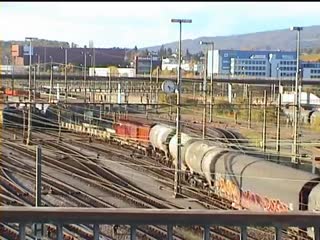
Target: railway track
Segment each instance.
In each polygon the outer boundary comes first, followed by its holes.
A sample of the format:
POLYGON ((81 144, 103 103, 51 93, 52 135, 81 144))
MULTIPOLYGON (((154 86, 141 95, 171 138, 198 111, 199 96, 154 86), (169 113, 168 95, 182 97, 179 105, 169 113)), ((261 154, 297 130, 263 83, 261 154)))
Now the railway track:
MULTIPOLYGON (((126 154, 121 150, 118 149, 115 154, 113 147, 108 150, 94 147, 92 145, 77 141, 72 142, 85 148, 89 148, 100 153, 119 155, 118 158, 124 159, 124 156, 126 156, 125 161, 130 162, 136 161, 138 164, 146 166, 143 168, 153 171, 153 174, 157 174, 158 176, 164 178, 166 176, 169 187, 172 187, 172 173, 169 171, 163 172, 165 171, 155 171, 154 166, 150 167, 150 159, 144 159, 140 156, 136 154, 137 158, 128 155, 126 150, 126 154), (170 184, 168 179, 170 178, 171 182, 170 184)), ((88 170, 92 172, 97 172, 97 162, 93 162, 92 159, 80 157, 81 153, 77 152, 74 150, 70 151, 70 149, 65 147, 61 147, 61 144, 57 145, 58 144, 49 143, 50 146, 63 152, 68 150, 70 154, 75 155, 79 155, 78 166, 76 166, 80 169, 86 167, 82 170, 88 170), (89 165, 83 166, 83 162, 89 163, 89 165), (91 166, 90 163, 95 163, 91 166), (95 165, 94 169, 91 167, 95 165)), ((223 239, 223 235, 225 237, 224 239, 236 239, 239 234, 236 229, 223 228, 219 227, 220 228, 212 228, 212 234, 218 238, 214 239, 223 239), (223 234, 216 232, 220 230, 223 234)), ((194 196, 199 195, 199 190, 190 188, 189 190, 187 186, 183 191, 189 191, 187 195, 193 191, 194 196)), ((253 234, 249 230, 249 239, 265 239, 261 238, 261 234, 257 237, 251 237, 257 234, 253 234)), ((203 193, 202 200, 208 201, 209 197, 204 198, 205 194, 203 190, 202 195, 203 193)), ((100 177, 105 177, 105 173, 99 174, 94 174, 100 177)), ((263 232, 262 234, 272 235, 272 232, 263 232)), ((207 203, 209 208, 211 207, 222 208, 222 206, 217 207, 212 204, 212 207, 207 203)), ((225 209, 229 208, 225 206, 225 209)), ((119 181, 119 178, 116 180, 119 181)))
MULTIPOLYGON (((147 227, 148 231, 143 230, 139 228, 137 233, 144 239, 161 239, 166 237, 166 233, 164 236, 164 230, 158 227, 154 226, 149 226, 151 227, 147 227)), ((66 189, 66 184, 59 183, 59 179, 48 179, 48 178, 44 176, 43 178, 45 181, 50 183, 51 187, 56 187, 55 192, 58 188, 57 184, 60 184, 60 190, 62 185, 65 193, 67 194, 74 195, 71 193, 77 193, 77 198, 79 198, 80 194, 82 195, 86 195, 87 198, 89 194, 85 194, 78 189, 71 189, 66 189)), ((90 199, 91 205, 89 206, 100 207, 118 207, 109 205, 107 203, 103 203, 97 204, 98 201, 94 199, 96 197, 91 196, 91 201, 90 199)), ((174 236, 174 239, 178 239, 176 240, 183 239, 178 236, 174 236)), ((35 178, 35 176, 31 174, 30 178, 35 178)), ((19 168, 15 168, 14 171, 17 172, 19 168)), ((35 172, 35 169, 31 169, 31 172, 35 172)), ((148 207, 145 203, 143 207, 148 207)), ((86 176, 85 179, 91 179, 86 176)), ((90 181, 91 185, 92 184, 94 182, 90 181)), ((151 207, 155 207, 153 206, 148 206, 151 207)), ((27 174, 29 173, 25 173, 23 174, 27 174)), ((138 203, 137 201, 134 203, 138 203)))

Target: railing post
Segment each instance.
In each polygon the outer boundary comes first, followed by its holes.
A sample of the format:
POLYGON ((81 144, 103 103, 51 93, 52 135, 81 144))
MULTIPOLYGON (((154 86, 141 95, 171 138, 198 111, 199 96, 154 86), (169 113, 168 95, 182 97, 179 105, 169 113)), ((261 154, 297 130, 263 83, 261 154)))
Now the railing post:
POLYGON ((136 226, 135 225, 131 225, 130 228, 130 240, 136 240, 136 226))
POLYGON ((241 226, 240 236, 240 240, 247 240, 247 227, 245 226, 241 226))
POLYGON ((280 226, 276 227, 275 228, 275 240, 281 240, 282 238, 282 227, 280 226))
POLYGON ((56 227, 56 231, 57 229, 56 234, 56 239, 59 240, 63 240, 63 225, 61 224, 57 224, 56 227))
POLYGON ((94 240, 99 240, 99 224, 94 224, 93 234, 94 236, 94 240))
POLYGON ((167 240, 173 240, 173 226, 171 225, 167 225, 167 240))
POLYGON ((25 240, 26 235, 25 230, 25 223, 20 223, 19 226, 19 239, 21 240, 25 240))
POLYGON ((204 226, 203 240, 210 240, 210 227, 207 225, 204 226))

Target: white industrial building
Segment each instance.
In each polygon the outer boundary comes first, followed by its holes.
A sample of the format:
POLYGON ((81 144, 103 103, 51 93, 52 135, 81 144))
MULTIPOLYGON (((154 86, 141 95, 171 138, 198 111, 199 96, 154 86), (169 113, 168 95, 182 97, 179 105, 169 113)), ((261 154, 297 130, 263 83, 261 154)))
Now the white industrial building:
MULTIPOLYGON (((161 69, 163 70, 167 70, 171 71, 175 69, 176 71, 178 68, 178 63, 176 59, 170 58, 165 58, 163 59, 162 60, 162 64, 161 69)), ((181 69, 185 71, 193 71, 192 67, 189 66, 191 65, 183 60, 181 64, 181 69)))
MULTIPOLYGON (((110 68, 89 68, 89 76, 94 76, 94 70, 95 72, 95 76, 104 77, 108 77, 110 74, 110 68)), ((136 72, 134 68, 117 68, 118 76, 121 77, 134 77, 136 76, 136 72)))
POLYGON ((12 74, 24 74, 28 73, 29 66, 25 66, 21 65, 23 66, 18 65, 20 66, 14 65, 0 65, 1 74, 7 74, 11 75, 12 74))
MULTIPOLYGON (((320 98, 314 94, 309 92, 301 92, 300 97, 299 96, 301 105, 307 105, 320 106, 320 98)), ((295 93, 291 92, 286 92, 282 94, 282 103, 283 105, 290 104, 294 103, 294 99, 295 93)))

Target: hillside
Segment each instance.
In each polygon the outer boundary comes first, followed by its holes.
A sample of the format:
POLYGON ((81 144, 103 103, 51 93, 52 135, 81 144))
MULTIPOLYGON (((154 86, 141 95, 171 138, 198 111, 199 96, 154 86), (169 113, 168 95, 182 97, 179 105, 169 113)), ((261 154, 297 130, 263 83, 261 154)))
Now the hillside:
MULTIPOLYGON (((1 53, 1 59, 3 63, 4 61, 4 56, 10 56, 11 54, 11 44, 25 45, 25 41, 19 41, 13 40, 11 41, 0 41, 1 50, 0 55, 1 53)), ((69 43, 68 42, 56 41, 52 40, 38 39, 39 40, 32 42, 33 46, 37 46, 54 47, 69 47, 69 43)))
MULTIPOLYGON (((191 54, 200 52, 201 50, 199 42, 202 41, 215 41, 215 49, 230 49, 253 50, 278 50, 276 49, 285 50, 296 50, 296 33, 291 31, 288 29, 279 30, 260 32, 247 34, 227 36, 207 37, 201 37, 194 39, 187 39, 182 41, 182 49, 184 52, 187 48, 191 54)), ((320 49, 320 25, 316 26, 305 27, 301 34, 301 48, 307 51, 307 49, 320 49)), ((174 42, 163 44, 164 48, 178 49, 178 41, 174 42)), ((147 49, 150 51, 157 51, 160 49, 161 45, 157 46, 142 48, 147 49)))
POLYGON ((301 55, 301 60, 306 61, 320 61, 320 54, 310 54, 306 55, 301 55))

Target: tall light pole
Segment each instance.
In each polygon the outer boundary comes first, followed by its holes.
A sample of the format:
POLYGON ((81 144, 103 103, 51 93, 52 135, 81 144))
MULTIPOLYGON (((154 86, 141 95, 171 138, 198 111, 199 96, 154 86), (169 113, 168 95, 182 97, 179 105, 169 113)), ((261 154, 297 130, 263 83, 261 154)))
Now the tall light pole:
POLYGON ((32 68, 31 67, 32 61, 32 57, 31 52, 33 55, 32 46, 32 42, 33 40, 37 40, 37 38, 33 37, 26 37, 25 40, 30 42, 29 49, 29 102, 31 102, 31 72, 32 68))
POLYGON ((171 19, 172 24, 173 23, 179 23, 179 56, 177 78, 177 87, 176 91, 177 95, 177 108, 176 125, 177 145, 177 159, 175 169, 174 193, 174 198, 178 197, 181 192, 180 184, 181 178, 181 148, 181 132, 180 117, 181 119, 180 112, 180 101, 181 81, 181 43, 182 27, 182 23, 192 23, 192 19, 171 19))
POLYGON ((299 105, 299 89, 298 91, 299 85, 299 74, 300 64, 299 60, 300 50, 300 32, 304 29, 301 27, 291 27, 290 30, 292 31, 296 31, 297 33, 297 43, 296 52, 297 50, 296 57, 296 69, 295 88, 295 101, 294 105, 295 109, 294 114, 294 135, 292 151, 292 160, 291 158, 292 163, 300 165, 300 158, 296 156, 299 154, 299 147, 297 143, 298 141, 298 135, 299 115, 299 110, 300 112, 299 105))
POLYGON ((25 38, 26 42, 28 40, 30 41, 29 50, 29 101, 28 118, 28 127, 27 140, 26 144, 28 145, 30 144, 31 134, 31 74, 32 66, 31 68, 32 57, 31 52, 33 55, 32 46, 32 42, 33 40, 37 40, 37 38, 31 37, 27 37, 25 38))

